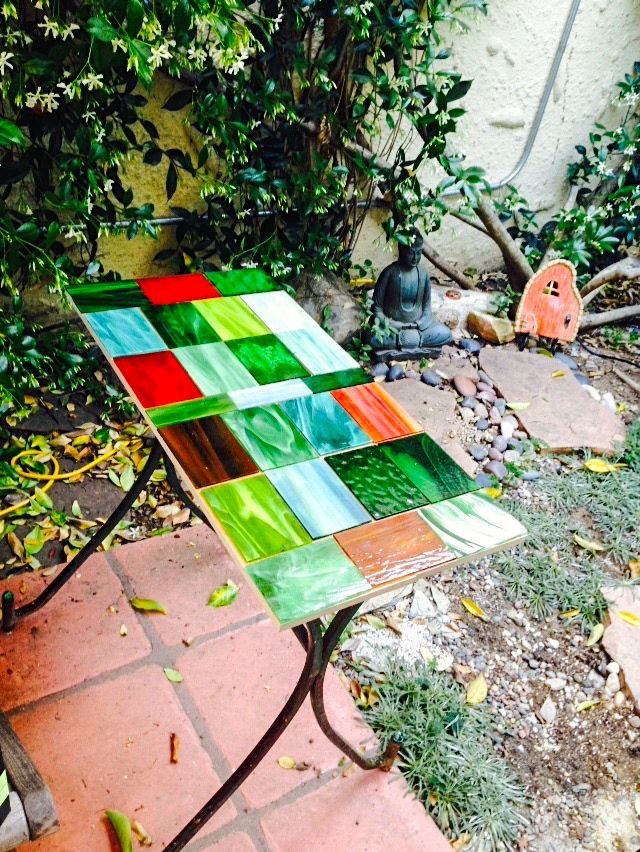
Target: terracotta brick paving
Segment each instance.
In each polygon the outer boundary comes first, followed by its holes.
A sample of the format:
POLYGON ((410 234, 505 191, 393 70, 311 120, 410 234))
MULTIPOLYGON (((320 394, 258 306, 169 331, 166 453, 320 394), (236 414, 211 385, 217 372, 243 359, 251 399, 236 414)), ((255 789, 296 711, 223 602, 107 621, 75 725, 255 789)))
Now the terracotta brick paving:
MULTIPOLYGON (((263 613, 262 607, 214 536, 204 527, 196 527, 95 555, 46 610, 20 622, 12 636, 0 636, 0 703, 51 787, 61 818, 61 832, 26 848, 48 852, 115 852, 118 846, 103 816, 105 808, 121 810, 142 823, 160 850, 250 750, 282 706, 301 671, 303 652, 291 633, 279 633, 263 613), (241 588, 237 601, 218 610, 205 606, 210 592, 231 577, 241 588), (168 616, 136 614, 126 601, 133 595, 157 599, 169 609, 168 616), (179 736, 179 761, 170 763, 170 733, 179 736), (162 667, 176 668, 184 677, 183 683, 169 683, 162 667)), ((340 753, 322 734, 306 704, 285 734, 245 784, 187 848, 195 852, 380 852, 391 848, 407 852, 445 852, 450 846, 396 773, 354 771, 344 776, 340 753), (284 754, 310 766, 302 771, 280 769, 276 759, 284 754)), ((373 738, 335 674, 329 672, 326 681, 327 710, 336 727, 355 743, 371 745, 373 738)), ((43 579, 26 576, 9 583, 20 601, 29 598, 43 579)))

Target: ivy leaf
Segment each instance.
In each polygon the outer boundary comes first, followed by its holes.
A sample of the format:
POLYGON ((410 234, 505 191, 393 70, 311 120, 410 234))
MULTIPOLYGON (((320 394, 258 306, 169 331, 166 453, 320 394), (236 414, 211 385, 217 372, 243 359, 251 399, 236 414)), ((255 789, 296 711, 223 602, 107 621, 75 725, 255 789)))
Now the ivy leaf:
POLYGON ((211 594, 208 601, 207 606, 218 608, 229 605, 234 602, 238 595, 239 591, 239 587, 229 578, 225 584, 215 589, 211 594))
POLYGON ((118 37, 118 33, 111 24, 109 24, 107 20, 101 17, 92 17, 87 21, 86 28, 89 33, 100 41, 105 42, 111 42, 118 37))
POLYGON ((130 599, 129 603, 135 610, 149 612, 156 612, 167 615, 168 613, 167 609, 162 604, 152 599, 141 599, 137 597, 130 599))
POLYGON ((107 810, 105 814, 109 820, 114 830, 120 846, 121 852, 133 852, 131 825, 127 816, 121 812, 113 810, 107 810))

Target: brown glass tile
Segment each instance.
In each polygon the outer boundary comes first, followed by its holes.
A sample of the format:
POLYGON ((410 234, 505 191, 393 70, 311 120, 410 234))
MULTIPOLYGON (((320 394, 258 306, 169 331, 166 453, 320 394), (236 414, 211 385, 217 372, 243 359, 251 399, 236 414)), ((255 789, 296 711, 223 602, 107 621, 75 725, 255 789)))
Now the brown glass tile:
POLYGON ((159 432, 184 472, 196 487, 200 488, 259 472, 259 470, 221 418, 217 416, 210 416, 160 429, 159 432))
POLYGON ((352 561, 371 585, 375 587, 401 581, 406 582, 414 575, 438 568, 456 557, 415 511, 381 520, 336 534, 335 538, 352 561))

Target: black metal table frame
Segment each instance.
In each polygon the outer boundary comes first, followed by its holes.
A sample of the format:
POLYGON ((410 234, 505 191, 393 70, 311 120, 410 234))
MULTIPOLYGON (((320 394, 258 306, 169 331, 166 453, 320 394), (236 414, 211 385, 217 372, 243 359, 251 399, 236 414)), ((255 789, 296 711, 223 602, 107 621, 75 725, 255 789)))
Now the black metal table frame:
MULTIPOLYGON (((319 618, 292 629, 305 650, 306 656, 302 672, 290 696, 282 709, 258 743, 215 794, 204 805, 165 848, 165 852, 178 852, 191 840, 241 785, 266 755, 291 722, 309 694, 315 717, 322 731, 335 746, 359 767, 366 770, 378 768, 388 772, 397 756, 401 742, 400 735, 391 739, 385 750, 371 757, 363 755, 351 746, 332 726, 327 716, 324 704, 324 679, 329 660, 344 630, 359 608, 358 603, 337 612, 323 633, 319 618)), ((131 508, 163 457, 169 484, 196 516, 211 527, 205 515, 184 490, 172 462, 159 442, 155 441, 145 464, 131 488, 106 522, 33 601, 16 608, 13 593, 7 591, 2 594, 2 629, 6 634, 13 630, 17 621, 38 611, 59 592, 87 559, 113 531, 131 508)))

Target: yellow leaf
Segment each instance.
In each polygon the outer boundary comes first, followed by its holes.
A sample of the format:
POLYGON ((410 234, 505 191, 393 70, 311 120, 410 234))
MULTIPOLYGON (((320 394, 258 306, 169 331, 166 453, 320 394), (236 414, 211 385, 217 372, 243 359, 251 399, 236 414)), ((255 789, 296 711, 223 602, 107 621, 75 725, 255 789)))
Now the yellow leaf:
POLYGON ((466 692, 466 703, 470 705, 476 705, 481 703, 486 699, 488 692, 488 686, 485 678, 483 674, 479 674, 468 686, 466 692))
POLYGON ((573 539, 579 546, 593 553, 605 551, 608 549, 606 545, 601 544, 597 542, 586 539, 575 533, 573 539))
POLYGON ((364 616, 365 621, 371 626, 377 629, 385 629, 387 626, 386 622, 377 616, 372 614, 368 614, 364 616))
POLYGON ((530 406, 531 402, 510 402, 506 404, 508 408, 514 411, 521 411, 525 410, 530 406))
POLYGON ((554 378, 558 378, 563 377, 566 375, 565 371, 561 370, 556 370, 551 373, 551 377, 554 378))
POLYGON ((601 623, 597 623, 592 629, 586 644, 588 648, 597 643, 602 637, 604 633, 604 625, 601 623))
POLYGON ((163 614, 168 614, 167 609, 161 604, 154 600, 148 599, 133 598, 129 602, 132 607, 138 611, 155 612, 163 614))
POLYGON ((283 756, 279 758, 277 762, 280 767, 287 770, 295 769, 297 762, 292 758, 288 756, 283 756))
POLYGON ((576 707, 576 712, 581 712, 590 709, 601 702, 597 699, 590 699, 579 703, 576 707))
POLYGON ((581 614, 581 610, 579 609, 571 609, 561 613, 561 617, 566 618, 572 618, 577 616, 581 614))
POLYGON ((22 543, 18 537, 12 532, 7 533, 7 541, 11 549, 15 555, 22 559, 25 555, 25 549, 22 543))
POLYGON ((625 622, 635 627, 640 627, 640 618, 633 613, 625 611, 618 611, 618 616, 625 622))
POLYGON ((552 358, 555 356, 549 350, 542 348, 538 348, 536 353, 545 357, 552 358))
POLYGON ((484 493, 491 498, 495 500, 499 499, 502 495, 502 489, 495 487, 488 487, 484 489, 484 493))
POLYGON ((618 471, 628 466, 626 464, 606 462, 604 459, 597 458, 593 459, 590 459, 584 462, 583 467, 591 472, 604 474, 618 471))
POLYGON ((464 608, 471 614, 475 617, 482 619, 487 619, 486 613, 482 609, 482 608, 471 599, 463 597, 461 598, 461 602, 464 608))
POLYGON ((37 399, 34 397, 30 395, 25 395, 24 398, 24 404, 27 405, 33 405, 37 404, 37 399))
POLYGON ((145 847, 149 847, 153 845, 153 840, 152 838, 141 824, 136 820, 131 820, 131 830, 136 836, 141 846, 145 847))

